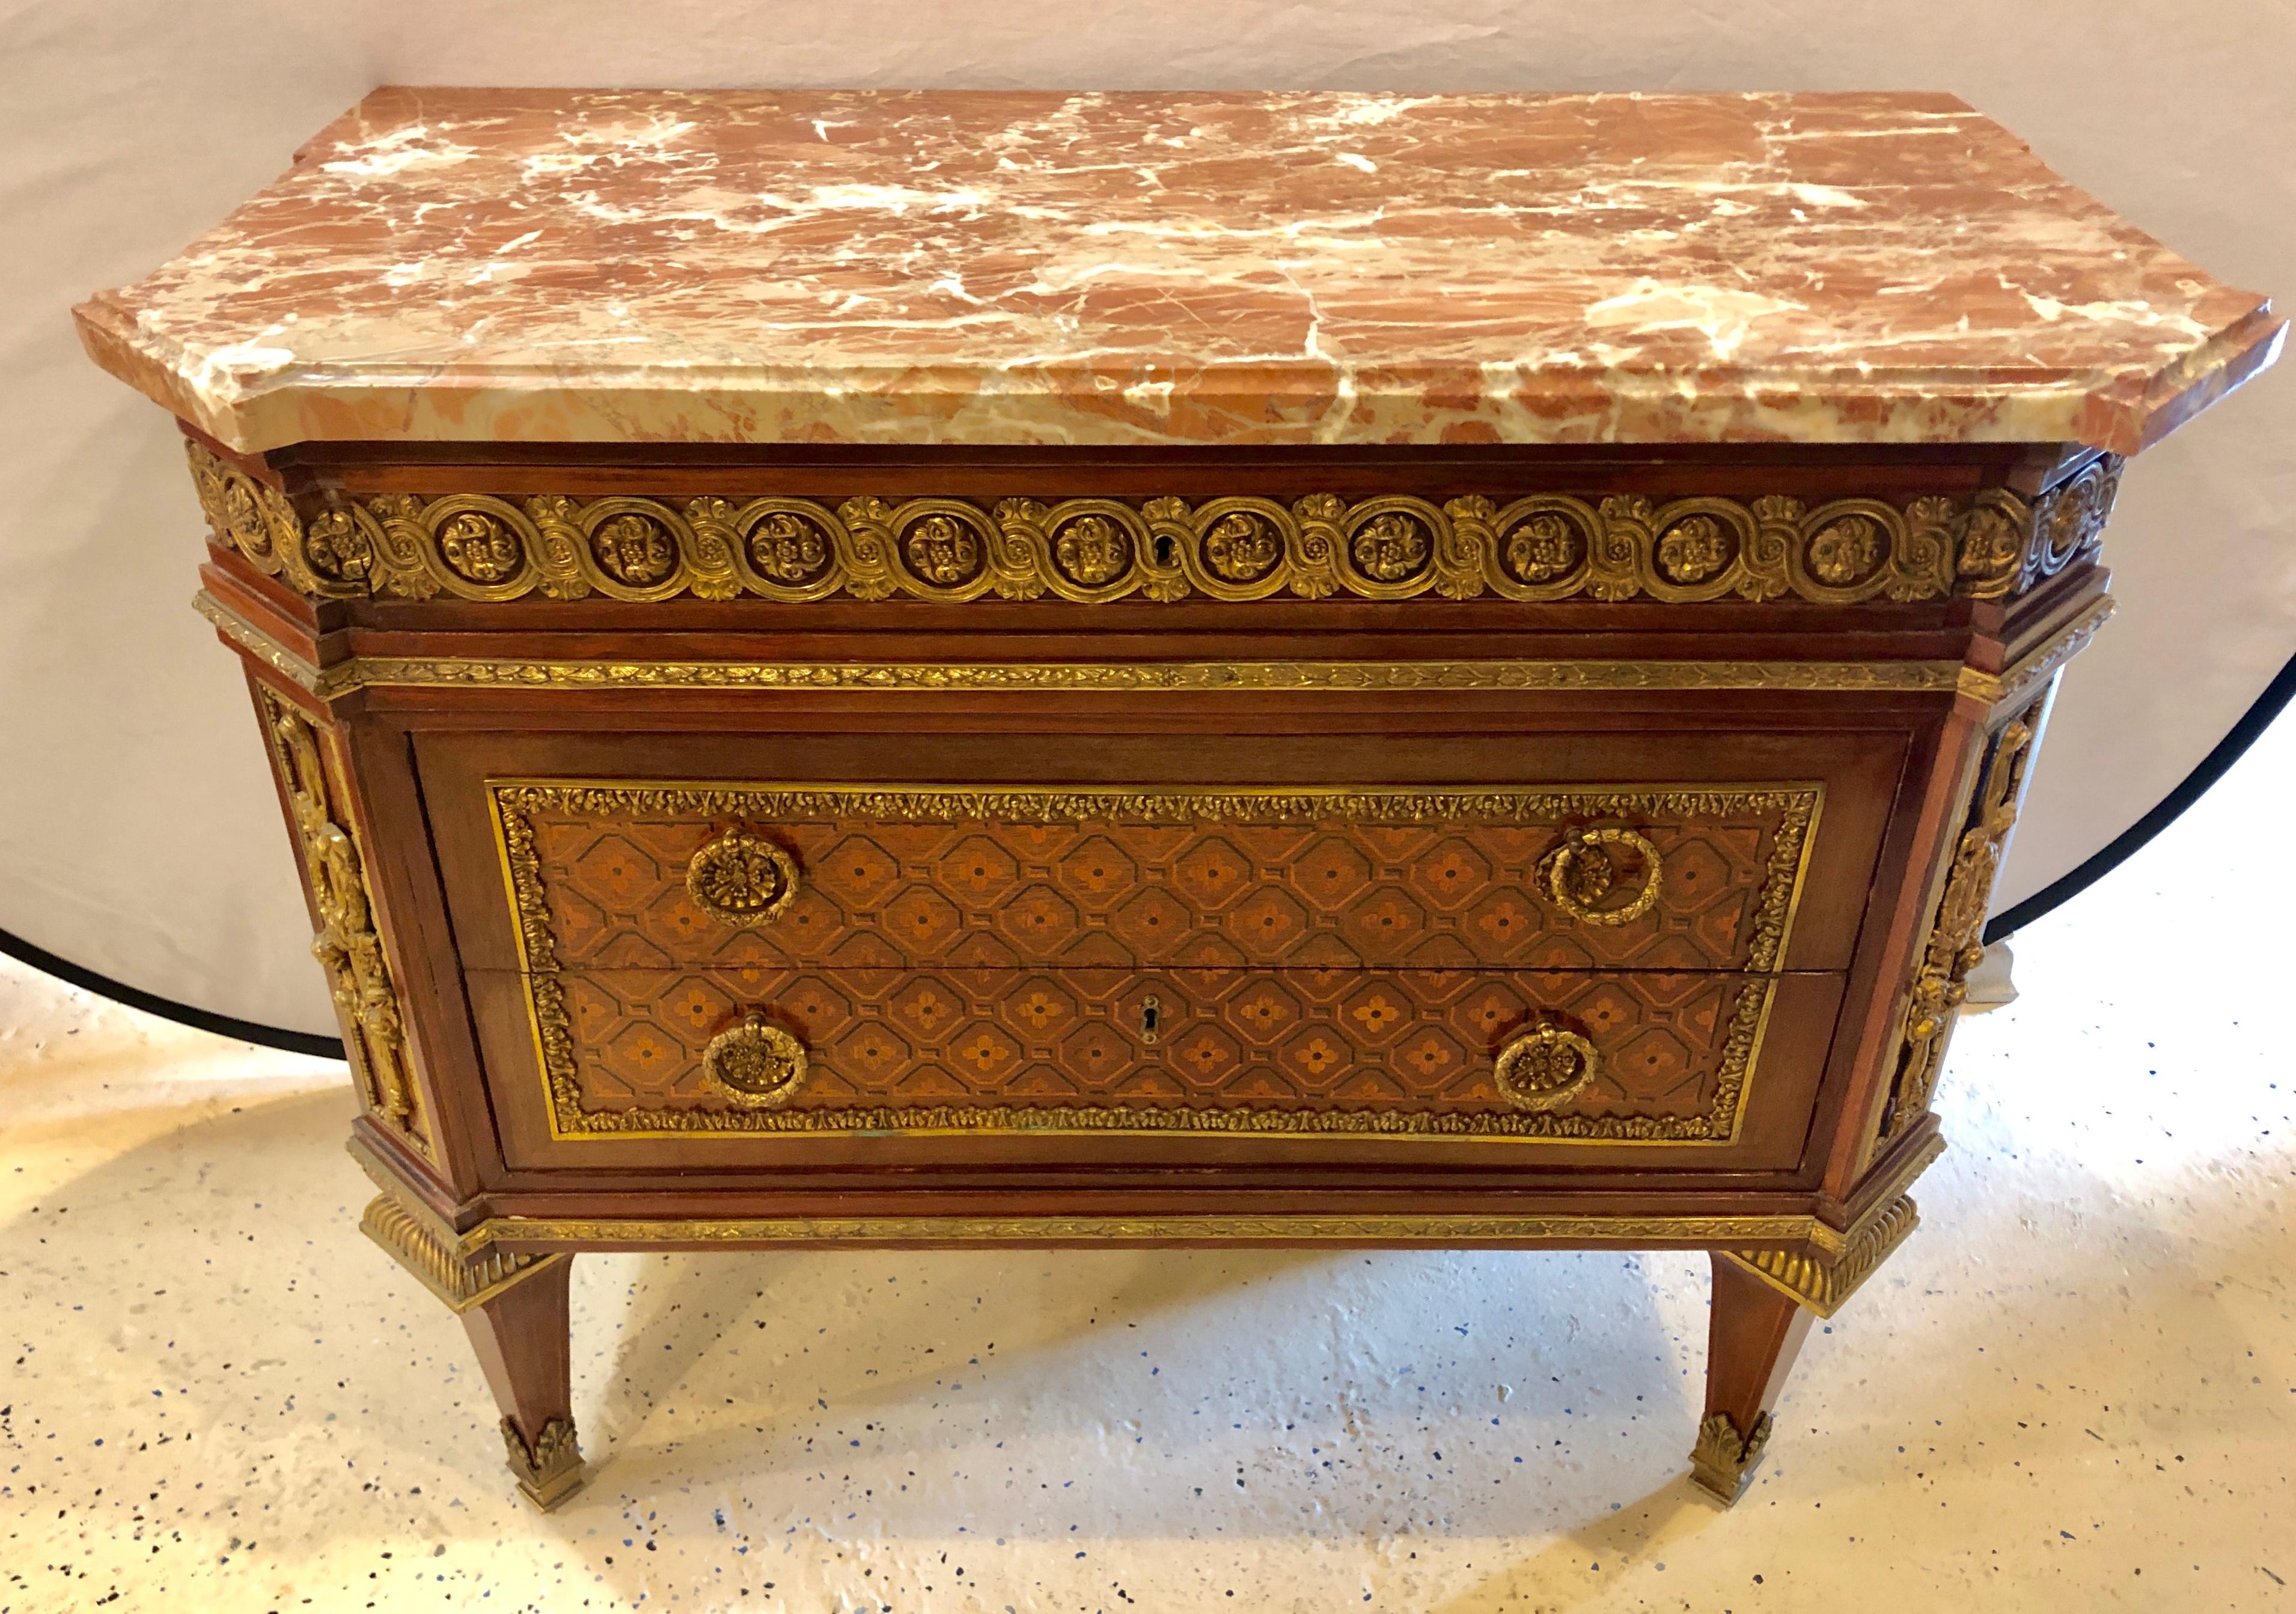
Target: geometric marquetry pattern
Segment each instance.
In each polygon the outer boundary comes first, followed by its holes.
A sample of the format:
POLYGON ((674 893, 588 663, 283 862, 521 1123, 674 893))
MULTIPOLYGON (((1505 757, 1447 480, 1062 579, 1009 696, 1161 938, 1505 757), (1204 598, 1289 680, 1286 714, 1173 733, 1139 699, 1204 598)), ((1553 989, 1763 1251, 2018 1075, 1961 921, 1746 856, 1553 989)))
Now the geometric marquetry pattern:
POLYGON ((1753 1034, 1772 983, 1720 972, 1677 973, 1299 971, 791 971, 753 968, 732 971, 570 972, 563 979, 572 1028, 573 1108, 588 1118, 579 1130, 819 1130, 825 1127, 934 1125, 1517 1133, 1524 1135, 1727 1139, 1741 1104, 1749 1045, 1733 1049, 1733 1033, 1753 1034), (701 1080, 701 1047, 745 1008, 761 1004, 808 1049, 804 1089, 783 1110, 733 1109, 701 1080), (1581 1031, 1598 1050, 1599 1077, 1560 1114, 1524 1114, 1503 1099, 1491 1077, 1496 1047, 1540 1014, 1581 1031), (1143 1036, 1143 1003, 1158 1002, 1155 1039, 1143 1036))
MULTIPOLYGON (((1367 822, 1355 812, 1364 797, 1231 799, 1215 818, 1195 809, 1200 798, 1126 795, 1119 805, 1066 791, 1000 792, 1000 815, 969 818, 955 792, 714 792, 713 812, 686 794, 533 787, 521 792, 561 964, 621 969, 764 965, 1032 967, 1666 969, 1775 969, 1816 794, 1815 790, 1660 793, 1412 792, 1419 821, 1367 822), (1538 870, 1568 830, 1591 824, 1631 827, 1660 853, 1660 897, 1648 913, 1620 925, 1586 924, 1556 905, 1538 870), (782 846, 802 872, 797 898, 768 925, 731 927, 701 910, 685 886, 693 852, 734 823, 782 846), (1029 815, 1031 796, 1054 808, 1029 815)), ((1620 869, 1627 894, 1642 873, 1620 869)))
MULTIPOLYGON (((533 1019, 559 1134, 949 1128, 1394 1132, 1722 1142, 1734 1135, 1821 796, 1816 786, 1660 790, 1136 791, 618 786, 529 782, 492 786, 533 1019), (1572 831, 1617 826, 1657 852, 1660 897, 1622 924, 1589 924, 1555 903, 1539 867, 1572 831), (728 924, 697 907, 685 879, 694 852, 734 827, 775 842, 801 871, 796 899, 761 925, 728 924), (748 1013, 763 1013, 807 1045, 809 1070, 801 1090, 775 1110, 731 1106, 702 1079, 702 1047, 748 1013), (1491 1077, 1500 1044, 1533 1023, 1561 1024, 1595 1045, 1599 1074, 1560 1110, 1528 1113, 1507 1103, 1491 1077)), ((1597 911, 1628 905, 1649 873, 1627 851, 1613 900, 1573 893, 1597 911)))

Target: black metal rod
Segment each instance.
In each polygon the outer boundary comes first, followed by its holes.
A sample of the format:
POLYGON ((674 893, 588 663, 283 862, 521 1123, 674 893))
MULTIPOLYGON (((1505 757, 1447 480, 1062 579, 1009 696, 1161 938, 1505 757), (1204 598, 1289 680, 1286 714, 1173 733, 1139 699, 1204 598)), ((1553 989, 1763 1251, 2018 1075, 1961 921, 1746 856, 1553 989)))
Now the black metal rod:
POLYGON ((1990 920, 1983 931, 1987 944, 2003 940, 2049 913, 2096 881, 2152 840, 2218 782, 2296 698, 2296 657, 2292 657, 2213 750, 2152 810, 2071 871, 1990 920))
POLYGON ((64 959, 4 930, 0 930, 0 953, 74 986, 125 1005, 187 1026, 231 1038, 313 1056, 338 1060, 345 1058, 340 1039, 299 1032, 210 1012, 136 988, 64 959))

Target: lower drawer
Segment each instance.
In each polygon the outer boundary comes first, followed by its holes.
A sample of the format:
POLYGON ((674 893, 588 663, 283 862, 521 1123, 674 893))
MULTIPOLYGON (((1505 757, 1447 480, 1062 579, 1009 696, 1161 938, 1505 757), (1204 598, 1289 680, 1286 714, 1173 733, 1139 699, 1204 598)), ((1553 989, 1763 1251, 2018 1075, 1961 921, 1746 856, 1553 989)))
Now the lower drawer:
POLYGON ((1723 1166, 1711 1151, 1770 1157, 1799 1132, 1842 988, 1836 975, 1649 972, 1302 970, 740 970, 474 972, 488 1077, 512 1164, 544 1165, 570 1144, 614 1150, 667 1137, 717 1158, 840 1140, 898 1159, 906 1144, 952 1137, 1015 1144, 1072 1134, 1179 1143, 1193 1136, 1492 1141, 1562 1147, 1679 1143, 1723 1166))

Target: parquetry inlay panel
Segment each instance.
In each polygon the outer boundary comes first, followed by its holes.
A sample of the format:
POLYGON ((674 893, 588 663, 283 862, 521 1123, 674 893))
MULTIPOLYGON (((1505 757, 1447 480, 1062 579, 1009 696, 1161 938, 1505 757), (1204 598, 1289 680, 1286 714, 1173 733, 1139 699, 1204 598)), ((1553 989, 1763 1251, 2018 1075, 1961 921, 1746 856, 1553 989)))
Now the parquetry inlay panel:
MULTIPOLYGON (((939 963, 983 970, 1031 967, 1669 969, 1773 968, 1816 798, 1816 789, 1644 794, 1523 792, 1390 793, 1415 816, 1364 823, 1354 798, 1076 797, 1068 792, 1004 793, 986 816, 972 792, 642 791, 539 786, 515 789, 504 799, 532 825, 537 879, 562 965, 612 969, 831 964, 845 970, 939 963), (1659 899, 1628 923, 1586 923, 1554 898, 1544 867, 1570 827, 1631 824, 1660 855, 1659 899), (688 891, 687 869, 698 849, 735 823, 787 850, 803 874, 800 890, 770 925, 733 926, 706 913, 688 891)), ((1615 888, 1596 902, 1629 905, 1651 876, 1632 856, 1598 854, 1615 888)))
POLYGON ((1726 1141, 1734 1135, 1773 984, 1757 974, 1777 968, 1821 793, 1816 786, 1698 790, 1179 791, 604 785, 509 781, 492 787, 539 1052, 558 1133, 1021 1128, 1449 1133, 1656 1141, 1726 1141), (792 899, 754 925, 702 911, 684 878, 697 852, 734 833, 773 839, 800 871, 792 899), (804 1089, 768 1110, 732 1106, 703 1080, 701 1050, 752 1012, 797 1035, 809 1054, 804 1089), (1542 1022, 1588 1036, 1603 1072, 1562 1110, 1528 1114, 1498 1093, 1491 1060, 1507 1037, 1542 1022), (1586 844, 1558 870, 1554 854, 1589 827, 1637 825, 1632 835, 1586 844))
POLYGON ((800 971, 755 968, 707 972, 580 971, 563 977, 573 1054, 567 1094, 586 1130, 811 1129, 883 1125, 886 1110, 903 1112, 899 1125, 1146 1126, 1163 1129, 1480 1130, 1520 1119, 1538 1135, 1701 1138, 1728 1135, 1741 1101, 1749 1045, 1731 1051, 1734 1032, 1755 1032, 1771 982, 1715 972, 1598 976, 1579 972, 1288 971, 800 971), (712 1035, 758 1004, 805 1044, 811 1063, 803 1093, 773 1113, 741 1112, 710 1092, 701 1077, 701 1051, 712 1035), (1602 1055, 1596 1079, 1562 1115, 1518 1117, 1493 1083, 1493 1051, 1539 1016, 1582 1029, 1602 1055), (1159 1005, 1153 1042, 1141 1034, 1143 1002, 1152 995, 1159 1005))

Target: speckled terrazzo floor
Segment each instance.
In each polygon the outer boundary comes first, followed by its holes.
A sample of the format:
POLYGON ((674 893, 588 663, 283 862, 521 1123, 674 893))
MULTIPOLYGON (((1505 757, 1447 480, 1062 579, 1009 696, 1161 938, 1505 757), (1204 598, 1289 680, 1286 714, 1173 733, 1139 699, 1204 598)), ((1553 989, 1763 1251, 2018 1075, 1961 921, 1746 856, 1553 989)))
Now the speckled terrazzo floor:
POLYGON ((179 1030, 0 964, 0 1610, 718 1608, 860 1610, 1380 1610, 2296 1609, 2296 1257, 2289 914, 2296 872, 2258 838, 2296 783, 2296 725, 2282 725, 2216 793, 2133 864, 2018 943, 2019 1004, 1964 1025, 1942 1102, 1954 1149, 1922 1185, 1925 1227, 1804 1354, 1759 1483, 1726 1515, 1684 1482, 1704 1339, 1703 1262, 1684 1256, 1075 1253, 584 1258, 575 1274, 577 1412, 598 1477, 560 1514, 539 1520, 512 1497, 486 1393, 455 1323, 357 1233, 367 1186, 340 1148, 350 1102, 336 1069, 179 1030))

